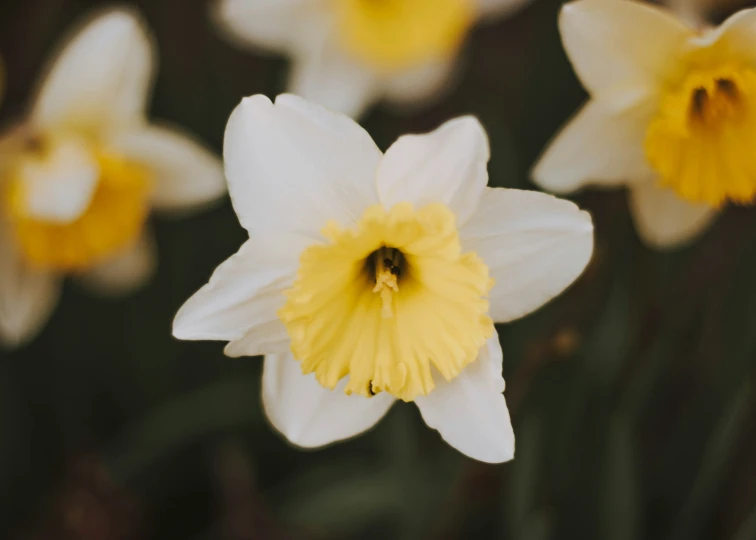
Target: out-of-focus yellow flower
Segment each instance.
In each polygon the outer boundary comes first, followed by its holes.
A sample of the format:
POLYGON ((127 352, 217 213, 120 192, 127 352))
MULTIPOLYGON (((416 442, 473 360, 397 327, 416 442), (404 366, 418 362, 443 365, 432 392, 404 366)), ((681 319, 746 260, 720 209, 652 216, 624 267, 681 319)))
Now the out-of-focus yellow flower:
POLYGON ((487 187, 488 140, 481 124, 471 116, 452 120, 430 134, 401 137, 384 155, 356 122, 292 95, 282 95, 273 103, 261 95, 245 99, 232 115, 227 126, 224 152, 227 178, 235 211, 251 237, 177 313, 173 335, 184 340, 214 339, 228 341, 228 356, 266 355, 263 379, 263 402, 270 421, 294 444, 311 448, 355 435, 374 425, 397 399, 417 404, 427 424, 438 430, 446 441, 467 455, 486 462, 504 462, 514 455, 514 438, 503 393, 502 353, 493 323, 514 320, 536 309, 565 289, 583 270, 592 254, 593 230, 590 216, 571 203, 541 193, 487 187))
POLYGON ((384 96, 394 102, 417 102, 439 92, 448 80, 456 58, 469 30, 478 19, 504 16, 529 0, 217 0, 216 17, 222 27, 240 42, 266 49, 288 53, 294 60, 288 90, 353 117, 358 116, 373 102, 384 96))
POLYGON ((79 27, 51 64, 42 80, 28 118, 0 136, 0 341, 16 345, 33 337, 46 321, 57 300, 60 277, 73 274, 102 293, 122 293, 130 291, 150 277, 154 266, 153 245, 144 227, 151 208, 168 210, 197 208, 224 195, 225 189, 221 163, 210 151, 178 129, 148 123, 144 113, 153 78, 154 51, 150 37, 140 19, 130 11, 116 10, 103 13, 79 27))
POLYGON ((756 160, 752 148, 756 133, 756 10, 742 10, 715 29, 692 29, 664 9, 624 0, 581 0, 564 6, 560 19, 560 30, 568 54, 591 99, 550 145, 534 170, 534 180, 543 187, 558 192, 569 192, 587 184, 604 185, 629 185, 631 209, 640 235, 651 246, 665 247, 683 243, 701 232, 726 203, 750 204, 756 195, 756 160))

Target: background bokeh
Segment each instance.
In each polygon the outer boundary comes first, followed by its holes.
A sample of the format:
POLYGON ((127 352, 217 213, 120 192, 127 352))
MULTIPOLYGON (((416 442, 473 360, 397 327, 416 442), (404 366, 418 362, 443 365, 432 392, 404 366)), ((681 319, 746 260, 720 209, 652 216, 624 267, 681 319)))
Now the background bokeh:
MULTIPOLYGON (((211 212, 185 221, 155 220, 161 264, 155 281, 127 300, 93 298, 70 279, 50 324, 34 343, 18 351, 0 351, 0 538, 100 540, 165 539, 210 540, 384 538, 413 539, 752 540, 756 532, 756 209, 729 208, 714 227, 690 248, 658 254, 638 244, 622 190, 581 193, 575 200, 594 215, 598 238, 593 264, 569 291, 534 315, 500 328, 508 400, 517 437, 516 460, 499 466, 477 463, 455 452, 422 423, 416 408, 399 404, 375 429, 361 438, 310 453, 293 450, 266 423, 260 405, 261 360, 225 358, 220 343, 181 343, 171 338, 170 325, 176 310, 246 238, 227 201, 211 212)), ((429 130, 457 114, 476 113, 487 127, 492 143, 491 185, 532 189, 527 170, 551 136, 585 98, 562 51, 556 27, 558 0, 537 0, 514 18, 476 29, 466 48, 459 85, 431 107, 418 112, 376 107, 363 123, 383 149, 404 132, 429 130)), ((284 89, 286 61, 232 48, 211 25, 205 0, 145 0, 137 2, 157 37, 161 62, 152 109, 154 116, 186 126, 220 151, 226 118, 242 96, 263 92, 271 97, 284 89)), ((0 113, 4 124, 23 113, 42 63, 70 24, 100 2, 79 0, 3 0, 0 4, 0 51, 7 68, 7 89, 0 113)), ((729 0, 714 6, 716 21, 746 3, 729 0)))

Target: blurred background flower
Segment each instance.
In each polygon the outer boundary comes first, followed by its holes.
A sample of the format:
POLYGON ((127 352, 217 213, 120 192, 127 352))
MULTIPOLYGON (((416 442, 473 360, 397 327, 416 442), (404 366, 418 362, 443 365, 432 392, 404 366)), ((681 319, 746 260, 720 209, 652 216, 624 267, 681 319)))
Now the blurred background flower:
MULTIPOLYGON (((756 408, 753 395, 756 315, 756 212, 751 208, 729 208, 696 242, 680 250, 654 253, 638 242, 622 190, 587 190, 573 198, 593 215, 597 236, 594 260, 580 280, 545 309, 499 328, 509 409, 517 436, 516 459, 500 466, 477 463, 452 450, 411 407, 394 407, 374 429, 358 439, 307 453, 291 449, 266 423, 261 408, 259 359, 227 359, 219 343, 183 343, 170 337, 171 322, 178 308, 247 237, 228 202, 185 220, 150 221, 161 260, 153 280, 130 296, 106 301, 65 280, 59 305, 40 335, 26 347, 0 354, 0 539, 40 531, 55 539, 66 538, 58 528, 50 532, 61 499, 76 501, 67 488, 82 457, 95 460, 107 473, 95 508, 127 507, 125 514, 106 510, 113 523, 133 522, 132 537, 161 539, 375 539, 744 540, 753 538, 756 525, 756 408)), ((496 186, 533 189, 527 172, 550 138, 587 98, 564 53, 557 27, 558 0, 534 0, 514 16, 470 30, 463 79, 443 98, 412 117, 379 107, 366 114, 363 124, 383 150, 404 133, 425 132, 458 115, 476 114, 491 138, 490 183, 496 186)), ((217 32, 204 0, 136 0, 157 43, 160 63, 150 112, 201 136, 220 154, 225 123, 242 96, 260 92, 273 97, 286 89, 288 65, 283 58, 254 56, 230 46, 217 32)), ((6 93, 0 113, 5 125, 24 115, 40 69, 70 27, 101 0, 7 0, 0 3, 0 51, 6 63, 6 93)), ((723 20, 743 3, 711 11, 713 24, 723 20)))
POLYGON ((441 94, 448 83, 470 30, 479 19, 493 19, 511 13, 530 0, 216 0, 215 16, 221 29, 240 44, 288 54, 293 58, 287 91, 357 118, 374 102, 384 97, 396 103, 419 105, 426 104, 441 94))
POLYGON ((226 193, 221 164, 211 152, 176 128, 147 124, 145 110, 153 79, 154 52, 149 34, 136 14, 122 9, 100 13, 77 28, 43 76, 30 113, 0 137, 0 340, 16 346, 34 337, 48 317, 57 301, 60 277, 73 274, 95 290, 108 294, 124 294, 143 284, 153 273, 155 262, 154 245, 145 225, 150 206, 160 210, 184 210, 206 205, 226 193))
POLYGON ((630 209, 641 237, 650 245, 662 248, 678 246, 698 236, 727 204, 751 204, 756 198, 756 162, 753 158, 752 143, 756 138, 756 9, 744 10, 727 19, 720 27, 703 29, 687 26, 674 12, 634 1, 581 0, 564 6, 559 20, 563 43, 576 71, 592 98, 554 139, 534 169, 533 175, 537 185, 563 194, 591 184, 606 186, 628 185, 630 209))

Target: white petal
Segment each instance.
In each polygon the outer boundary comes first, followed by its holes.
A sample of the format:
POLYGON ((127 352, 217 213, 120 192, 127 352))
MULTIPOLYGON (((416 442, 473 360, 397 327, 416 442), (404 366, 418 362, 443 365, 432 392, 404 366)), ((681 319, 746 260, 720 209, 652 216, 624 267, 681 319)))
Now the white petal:
POLYGON ((152 203, 157 209, 168 210, 188 209, 200 207, 216 200, 225 194, 227 189, 221 160, 204 145, 182 130, 176 128, 154 125, 150 125, 115 134, 110 141, 112 148, 125 157, 142 164, 151 172, 153 185, 152 203))
POLYGON ((307 246, 308 240, 290 235, 273 233, 254 237, 247 241, 240 250, 217 268, 208 283, 196 293, 181 307, 174 320, 173 336, 186 340, 239 340, 252 329, 278 320, 276 313, 285 303, 284 291, 293 283, 298 265, 299 254, 307 246))
POLYGON ((102 14, 78 28, 52 65, 44 80, 33 109, 32 119, 35 124, 44 126, 64 124, 68 126, 94 130, 131 123, 143 116, 153 73, 153 51, 151 39, 141 19, 133 11, 118 9, 102 14))
POLYGON ((61 286, 57 277, 47 272, 30 268, 16 249, 8 224, 0 219, 0 342, 12 346, 19 346, 32 340, 44 327, 57 303, 61 286))
POLYGON ((441 97, 450 84, 455 63, 448 59, 443 59, 424 64, 391 76, 382 83, 386 99, 399 104, 407 104, 429 106, 433 100, 441 97))
POLYGON ((369 398, 357 395, 347 396, 343 389, 348 379, 342 380, 334 390, 328 390, 318 383, 313 374, 303 375, 300 363, 290 354, 266 356, 263 374, 263 402, 265 411, 271 423, 291 443, 300 447, 309 448, 319 447, 360 434, 374 425, 384 416, 394 401, 393 397, 385 393, 369 398))
POLYGON ((313 43, 311 47, 296 56, 292 69, 288 91, 327 108, 354 118, 360 117, 370 104, 379 98, 380 78, 366 66, 350 58, 326 39, 321 43, 313 43))
POLYGON ((487 163, 490 157, 488 139, 484 129, 476 118, 468 116, 449 121, 436 130, 426 135, 403 135, 389 148, 379 166, 377 179, 378 191, 382 204, 387 208, 401 202, 411 202, 418 208, 431 203, 443 203, 456 213, 459 225, 463 225, 475 210, 488 180, 487 163))
POLYGON ((445 441, 464 454, 476 460, 491 463, 499 463, 511 460, 514 456, 515 442, 508 409, 503 395, 504 383, 501 371, 502 353, 497 334, 494 335, 481 350, 478 359, 463 370, 461 374, 450 382, 446 382, 442 377, 436 377, 437 386, 429 395, 417 398, 416 403, 426 424, 439 432, 445 441))
POLYGON ((317 1, 311 0, 217 0, 214 5, 213 16, 217 24, 227 32, 229 37, 240 44, 256 46, 275 51, 297 48, 297 44, 304 39, 303 35, 312 32, 316 19, 312 14, 318 11, 317 1))
MULTIPOLYGON (((751 64, 756 63, 756 49, 752 46, 756 35, 756 8, 740 10, 730 17, 718 27, 701 33, 693 39, 693 44, 702 47, 711 47, 718 43, 726 47, 733 56, 746 60, 751 64)), ((691 7, 690 11, 695 12, 695 8, 691 7)))
POLYGON ((593 247, 593 228, 590 215, 571 202, 538 192, 524 191, 489 187, 484 194, 478 211, 460 231, 463 250, 477 253, 486 262, 495 284, 489 295, 491 317, 497 322, 505 322, 530 313, 567 288, 582 272, 591 258, 593 247))
POLYGON ((645 156, 644 144, 645 134, 653 114, 653 104, 644 102, 625 110, 611 110, 602 102, 590 100, 565 126, 548 145, 532 172, 533 181, 544 189, 558 193, 568 193, 588 184, 612 186, 625 183, 630 183, 649 176, 650 169, 645 156))
POLYGON ((629 202, 633 218, 638 232, 643 241, 648 245, 655 248, 671 248, 680 246, 690 241, 704 230, 713 220, 717 214, 716 210, 704 204, 693 204, 679 197, 675 192, 670 189, 659 187, 655 181, 647 181, 638 184, 631 189, 629 202))
POLYGON ((106 296, 116 296, 128 294, 139 288, 149 281, 155 273, 157 260, 157 251, 152 236, 144 235, 123 251, 82 274, 81 279, 86 286, 99 294, 106 296))
POLYGON ((667 11, 642 2, 623 0, 579 0, 565 5, 560 13, 559 24, 564 46, 576 72, 590 93, 599 93, 611 99, 624 101, 644 92, 653 91, 669 77, 670 68, 688 37, 693 36, 693 31, 667 11))
POLYGON ((274 106, 266 97, 260 95, 244 99, 232 114, 227 126, 224 147, 226 174, 233 205, 242 225, 250 232, 287 231, 321 239, 320 231, 333 219, 345 227, 357 221, 366 208, 378 202, 375 186, 375 173, 382 154, 365 130, 350 119, 291 95, 278 96, 274 106))
MULTIPOLYGON (((224 349, 226 355, 233 358, 255 356, 263 354, 285 354, 291 352, 290 339, 286 327, 276 315, 273 309, 265 322, 255 325, 245 333, 241 338, 230 341, 224 349)), ((274 293, 269 293, 269 299, 271 303, 275 302, 274 293)))
POLYGON ((24 183, 22 192, 24 211, 28 216, 44 221, 66 224, 74 221, 80 217, 89 206, 97 186, 100 173, 99 165, 85 142, 73 138, 58 143, 54 143, 49 155, 40 160, 25 160, 18 171, 19 177, 24 183))
POLYGON ((477 10, 480 16, 493 19, 510 15, 517 11, 519 9, 531 2, 533 0, 476 0, 477 10))

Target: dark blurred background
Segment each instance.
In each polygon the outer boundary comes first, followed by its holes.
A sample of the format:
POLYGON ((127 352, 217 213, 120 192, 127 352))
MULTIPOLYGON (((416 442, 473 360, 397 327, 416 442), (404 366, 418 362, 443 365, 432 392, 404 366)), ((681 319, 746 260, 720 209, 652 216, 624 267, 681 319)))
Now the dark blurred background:
MULTIPOLYGON (((598 241, 593 263, 575 286, 538 313, 499 329, 504 351, 504 372, 517 440, 515 461, 496 466, 477 463, 454 451, 424 425, 415 407, 400 404, 368 435, 316 452, 292 450, 266 423, 260 406, 260 358, 224 358, 221 343, 179 343, 169 335, 176 310, 246 238, 227 201, 211 212, 185 221, 154 220, 161 260, 157 277, 147 288, 125 300, 98 300, 70 280, 50 324, 34 343, 18 351, 0 351, 0 537, 13 540, 252 539, 463 539, 752 540, 756 533, 756 208, 729 208, 713 228, 690 248, 659 254, 640 246, 628 215, 622 190, 582 193, 575 200, 594 215, 598 241)), ((551 136, 585 98, 562 50, 555 23, 560 1, 537 0, 513 18, 476 29, 466 47, 461 82, 440 103, 412 113, 377 106, 363 123, 383 149, 404 132, 430 130, 451 116, 477 114, 490 132, 492 185, 532 189, 527 171, 551 136)), ((152 115, 184 125, 220 151, 225 121, 241 97, 259 92, 272 96, 285 89, 286 60, 235 50, 211 25, 205 0, 144 0, 137 2, 158 39, 160 62, 152 115)), ((0 113, 4 124, 23 113, 42 63, 71 23, 102 2, 78 0, 1 0, 0 5, 0 51, 7 68, 7 87, 0 113)), ((713 6, 713 20, 720 20, 746 2, 728 1, 713 6)))

